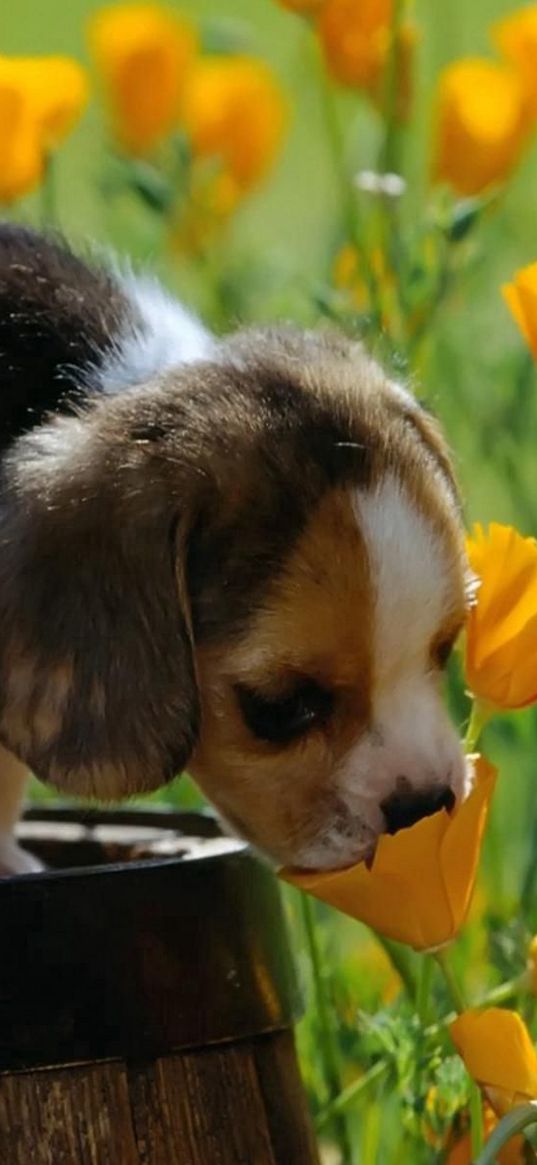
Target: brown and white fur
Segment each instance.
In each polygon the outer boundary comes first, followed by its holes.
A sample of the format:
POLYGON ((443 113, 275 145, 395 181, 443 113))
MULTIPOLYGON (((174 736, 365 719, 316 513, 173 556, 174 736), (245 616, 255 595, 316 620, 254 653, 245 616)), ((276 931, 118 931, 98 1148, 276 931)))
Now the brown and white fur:
POLYGON ((218 341, 154 282, 92 269, 59 242, 7 225, 0 230, 0 419, 2 443, 0 518, 0 864, 14 871, 31 868, 11 839, 25 766, 63 791, 109 799, 156 789, 186 766, 230 825, 276 862, 313 867, 343 866, 370 853, 379 834, 402 826, 462 796, 466 777, 458 739, 441 701, 441 669, 465 618, 466 568, 459 505, 448 454, 438 426, 406 389, 391 381, 359 344, 334 333, 301 332, 288 327, 251 330, 218 341))

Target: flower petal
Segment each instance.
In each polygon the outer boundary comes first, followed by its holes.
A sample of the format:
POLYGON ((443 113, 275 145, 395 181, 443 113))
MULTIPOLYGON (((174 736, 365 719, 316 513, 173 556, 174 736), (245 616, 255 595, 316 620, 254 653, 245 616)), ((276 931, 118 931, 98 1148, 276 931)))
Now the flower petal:
POLYGON ((537 1097, 537 1054, 526 1026, 518 1014, 512 1011, 499 1008, 491 1008, 483 1010, 469 1009, 461 1014, 450 1026, 451 1037, 471 1076, 481 1087, 504 1094, 504 1098, 532 1099, 537 1097))
POLYGON ((362 862, 344 870, 321 873, 286 870, 279 872, 282 878, 372 927, 387 937, 406 943, 418 950, 437 948, 451 940, 464 920, 471 896, 488 806, 494 787, 495 773, 485 761, 477 765, 475 788, 467 799, 451 817, 443 810, 392 836, 380 837, 371 870, 362 862))
POLYGON ((185 82, 194 58, 197 45, 196 35, 190 24, 176 16, 173 10, 155 3, 119 3, 99 10, 89 23, 89 39, 91 51, 103 81, 115 134, 122 147, 135 155, 148 153, 176 126, 181 112, 185 82))
POLYGON ((467 543, 470 565, 480 580, 475 604, 469 612, 466 631, 466 676, 472 692, 482 700, 498 707, 523 707, 537 698, 537 542, 531 538, 523 538, 514 528, 492 524, 486 534, 479 526, 467 543))
POLYGON ((55 149, 71 129, 82 112, 87 101, 88 87, 86 72, 74 58, 59 56, 38 56, 1 58, 0 66, 27 97, 31 112, 39 128, 45 150, 55 149))
POLYGON ((440 75, 438 95, 438 119, 436 159, 434 168, 437 179, 450 183, 458 193, 465 195, 478 194, 492 184, 504 181, 518 160, 526 134, 523 91, 516 73, 510 69, 485 59, 475 58, 463 58, 447 66, 440 75))
POLYGON ((42 178, 44 166, 44 156, 37 126, 31 112, 27 98, 10 80, 5 80, 0 64, 0 204, 6 205, 33 189, 42 178))
POLYGON ((192 71, 185 96, 184 113, 184 125, 191 138, 193 152, 196 157, 212 157, 219 159, 225 171, 231 175, 242 190, 247 190, 265 175, 273 161, 282 138, 286 117, 286 107, 283 95, 273 74, 264 62, 247 56, 201 59, 192 71))
POLYGON ((537 263, 533 263, 517 271, 512 282, 505 285, 502 289, 503 295, 515 319, 535 358, 537 359, 537 263))
POLYGON ((532 4, 515 11, 492 27, 493 37, 501 52, 516 70, 524 86, 528 117, 537 118, 537 72, 535 66, 537 58, 537 4, 532 4))
POLYGON ((495 788, 497 772, 483 756, 476 759, 474 786, 471 793, 452 816, 441 843, 440 863, 446 892, 452 910, 454 934, 458 931, 464 922, 468 911, 474 886, 483 835, 486 827, 490 802, 495 788))

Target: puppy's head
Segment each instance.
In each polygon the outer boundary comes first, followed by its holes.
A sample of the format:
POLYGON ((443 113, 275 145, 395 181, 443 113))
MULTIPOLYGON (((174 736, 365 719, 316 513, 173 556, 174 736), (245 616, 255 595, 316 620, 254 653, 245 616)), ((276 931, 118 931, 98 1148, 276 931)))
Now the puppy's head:
POLYGON ((249 472, 236 471, 244 499, 223 538, 229 549, 222 573, 218 553, 200 557, 192 578, 202 602, 194 608, 200 630, 197 657, 203 728, 189 764, 199 783, 235 828, 281 862, 315 868, 343 866, 370 854, 380 832, 394 831, 443 806, 450 808, 464 791, 465 771, 460 745, 442 702, 442 672, 465 618, 466 572, 458 499, 445 446, 435 422, 356 345, 335 337, 250 335, 235 344, 235 367, 242 389, 267 405, 267 425, 249 472), (213 559, 214 586, 206 585, 213 559))
POLYGON ((162 380, 98 404, 79 416, 51 422, 18 442, 6 461, 0 599, 4 633, 2 739, 42 776, 73 792, 115 797, 158 786, 185 765, 230 824, 277 861, 321 868, 347 864, 369 853, 377 837, 453 801, 463 791, 464 767, 457 739, 442 705, 441 671, 465 616, 465 562, 457 499, 447 454, 435 424, 354 344, 338 338, 271 331, 244 335, 223 345, 213 360, 169 373, 162 380))

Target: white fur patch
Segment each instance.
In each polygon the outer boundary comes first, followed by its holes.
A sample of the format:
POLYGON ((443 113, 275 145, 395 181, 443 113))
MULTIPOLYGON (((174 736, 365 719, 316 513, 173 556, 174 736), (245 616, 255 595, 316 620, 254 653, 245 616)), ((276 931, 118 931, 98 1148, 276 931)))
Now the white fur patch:
POLYGON ((416 412, 419 407, 415 398, 409 389, 398 381, 390 381, 389 386, 395 396, 411 411, 416 412))
POLYGON ((366 544, 374 591, 375 620, 374 639, 375 683, 381 686, 401 666, 417 658, 424 663, 428 656, 431 641, 442 625, 449 611, 450 564, 446 558, 446 550, 432 526, 412 502, 395 476, 389 474, 373 492, 358 492, 354 499, 354 508, 366 544))
POLYGON ((452 573, 448 546, 410 499, 395 475, 386 477, 373 492, 357 492, 352 501, 367 549, 373 593, 371 724, 350 748, 335 776, 337 794, 345 811, 332 829, 329 825, 301 856, 302 864, 322 868, 353 863, 371 852, 372 842, 386 827, 382 804, 404 782, 406 788, 426 796, 449 786, 458 799, 467 793, 469 780, 459 740, 445 708, 438 678, 430 658, 431 644, 452 612, 452 573))
POLYGON ((150 277, 122 274, 121 282, 129 299, 134 305, 142 321, 142 326, 130 329, 117 338, 113 348, 102 364, 91 370, 90 379, 91 385, 108 394, 113 394, 143 383, 177 366, 211 358, 217 343, 197 318, 166 292, 157 280, 150 277))

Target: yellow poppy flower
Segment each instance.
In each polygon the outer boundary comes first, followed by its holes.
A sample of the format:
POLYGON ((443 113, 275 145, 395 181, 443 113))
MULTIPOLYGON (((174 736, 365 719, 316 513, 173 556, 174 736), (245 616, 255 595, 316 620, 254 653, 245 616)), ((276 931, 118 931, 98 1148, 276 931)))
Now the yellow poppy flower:
POLYGON ((89 26, 90 47, 103 81, 111 115, 113 131, 122 148, 133 155, 147 154, 174 128, 180 115, 186 77, 193 61, 196 48, 196 36, 191 26, 166 7, 149 3, 127 3, 104 8, 97 12, 89 26))
POLYGON ((0 204, 6 205, 30 191, 37 186, 43 175, 44 157, 37 125, 33 117, 28 99, 17 85, 4 76, 4 71, 0 61, 0 204))
POLYGON ((512 282, 503 286, 502 293, 522 334, 527 342, 533 355, 537 360, 537 263, 533 263, 516 272, 512 282))
POLYGON ((239 190, 245 191, 262 178, 272 163, 282 138, 286 108, 284 98, 270 69, 262 61, 243 56, 200 59, 192 72, 185 96, 184 123, 190 138, 195 157, 219 159, 223 168, 235 181, 239 190))
MULTIPOLYGON (((395 52, 396 70, 394 111, 396 119, 400 122, 406 122, 411 112, 414 89, 414 72, 415 54, 418 37, 418 31, 415 25, 411 21, 407 20, 399 25, 395 52)), ((381 71, 373 84, 369 88, 370 95, 378 108, 383 111, 385 107, 386 99, 385 69, 387 60, 385 55, 381 71)), ((389 44, 389 36, 385 37, 385 51, 387 55, 389 44)))
POLYGON ((537 541, 532 538, 524 538, 512 527, 492 523, 486 533, 480 525, 474 526, 474 534, 466 543, 471 567, 479 581, 475 604, 469 611, 466 632, 466 678, 473 695, 485 704, 504 709, 522 708, 537 700, 537 541))
POLYGON ((384 936, 408 944, 418 950, 437 949, 454 938, 466 918, 474 884, 482 837, 495 781, 495 771, 482 757, 476 763, 475 784, 470 796, 450 815, 444 809, 391 836, 382 835, 370 869, 363 861, 347 869, 320 873, 286 870, 279 872, 283 879, 372 927, 384 936))
POLYGON ((482 1010, 470 1009, 462 1013, 450 1026, 451 1038, 470 1075, 483 1090, 495 1113, 500 1117, 516 1105, 537 1098, 537 1054, 526 1026, 517 1013, 499 1008, 490 1008, 482 1010))
POLYGON ((383 72, 389 47, 393 0, 361 0, 360 5, 354 0, 326 0, 321 12, 318 25, 318 32, 327 67, 337 80, 347 86, 371 89, 376 87, 383 72))
POLYGON ((531 119, 537 118, 537 3, 517 10, 493 26, 493 37, 500 50, 514 68, 523 86, 526 102, 527 113, 531 119))
POLYGON ((13 85, 19 88, 27 99, 29 111, 37 123, 44 151, 55 149, 71 129, 86 105, 88 93, 86 72, 80 64, 73 58, 57 56, 30 57, 0 57, 0 75, 11 78, 13 85))
POLYGON ((455 62, 444 69, 439 79, 436 156, 434 170, 436 179, 449 183, 460 195, 476 195, 492 184, 503 182, 507 178, 519 159, 525 136, 524 102, 521 84, 514 71, 486 59, 466 58, 455 62))

